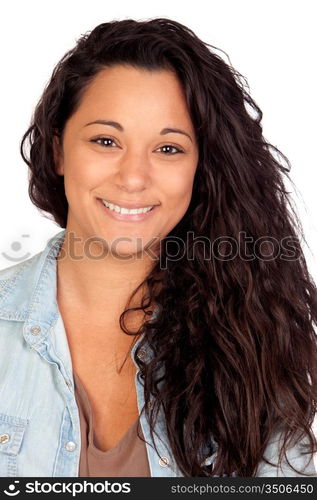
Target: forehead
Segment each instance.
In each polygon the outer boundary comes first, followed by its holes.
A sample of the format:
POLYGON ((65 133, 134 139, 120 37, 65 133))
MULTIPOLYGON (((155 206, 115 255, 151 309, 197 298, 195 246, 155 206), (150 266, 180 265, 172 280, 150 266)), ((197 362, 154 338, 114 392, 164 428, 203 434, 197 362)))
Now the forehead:
POLYGON ((104 111, 126 113, 133 112, 135 116, 139 116, 145 113, 148 116, 160 115, 164 114, 167 119, 171 116, 175 115, 183 120, 190 121, 184 91, 180 82, 175 73, 170 70, 157 70, 151 71, 141 68, 136 68, 126 65, 117 65, 112 67, 101 70, 94 78, 83 93, 78 110, 78 114, 89 112, 100 114, 104 111))
POLYGON ((171 70, 163 69, 150 70, 143 68, 139 68, 126 64, 119 64, 111 67, 105 68, 94 77, 87 90, 87 95, 97 92, 110 87, 118 92, 131 91, 143 93, 145 89, 151 88, 154 91, 161 90, 164 95, 164 91, 177 93, 183 98, 183 90, 180 82, 175 72, 171 70))

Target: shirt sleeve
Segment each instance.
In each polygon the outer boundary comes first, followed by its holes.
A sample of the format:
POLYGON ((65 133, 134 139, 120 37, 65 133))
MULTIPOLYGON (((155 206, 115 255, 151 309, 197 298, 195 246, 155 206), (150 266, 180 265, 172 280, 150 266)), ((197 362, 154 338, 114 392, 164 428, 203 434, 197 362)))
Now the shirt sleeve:
POLYGON ((315 455, 307 453, 306 454, 302 453, 304 450, 303 445, 308 443, 307 437, 293 446, 286 449, 286 454, 289 462, 299 473, 294 472, 286 461, 285 456, 283 458, 279 467, 277 467, 278 459, 278 455, 283 441, 283 437, 281 433, 275 433, 269 442, 267 447, 264 453, 264 457, 274 464, 275 466, 270 465, 261 460, 257 468, 256 477, 317 477, 317 473, 315 461, 317 461, 316 453, 315 455), (310 474, 310 476, 306 476, 303 474, 310 474))

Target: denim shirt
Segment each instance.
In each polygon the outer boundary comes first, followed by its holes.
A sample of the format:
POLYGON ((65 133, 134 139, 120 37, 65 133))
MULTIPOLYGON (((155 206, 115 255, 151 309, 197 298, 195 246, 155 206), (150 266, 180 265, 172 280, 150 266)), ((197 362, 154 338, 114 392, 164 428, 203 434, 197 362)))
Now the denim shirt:
MULTIPOLYGON (((64 229, 50 239, 43 251, 24 261, 0 271, 0 477, 78 477, 81 440, 79 414, 75 397, 71 355, 63 322, 56 299, 57 269, 56 257, 66 234, 64 229)), ((159 454, 155 451, 146 417, 143 411, 140 417, 152 477, 183 477, 174 459, 167 438, 163 414, 159 413, 155 428, 155 441, 159 454)), ((135 384, 139 415, 144 405, 143 383, 134 356, 140 338, 133 346, 131 357, 136 366, 135 384)), ((299 449, 292 448, 288 456, 290 462, 300 469, 315 475, 313 459, 306 465, 307 460, 299 456, 299 449)), ((256 476, 292 476, 297 475, 285 465, 285 469, 274 469, 261 462, 256 476)), ((206 465, 214 463, 217 455, 217 444, 211 436, 210 448, 205 460, 206 465)), ((269 459, 276 456, 276 438, 269 446, 265 456, 269 459)), ((145 361, 149 360, 152 352, 148 344, 141 354, 145 361)))

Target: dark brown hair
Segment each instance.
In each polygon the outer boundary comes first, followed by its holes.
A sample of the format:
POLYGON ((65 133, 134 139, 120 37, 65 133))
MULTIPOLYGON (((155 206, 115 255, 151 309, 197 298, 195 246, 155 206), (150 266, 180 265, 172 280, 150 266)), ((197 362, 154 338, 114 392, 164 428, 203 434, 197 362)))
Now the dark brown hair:
MULTIPOLYGON (((248 93, 246 79, 212 50, 213 46, 202 41, 187 27, 171 19, 155 18, 147 21, 126 20, 103 23, 81 36, 73 49, 67 52, 55 68, 32 117, 32 121, 21 142, 21 155, 30 168, 29 195, 34 204, 52 217, 59 226, 66 227, 68 206, 62 177, 55 173, 52 140, 55 133, 62 139, 65 123, 77 109, 84 91, 101 69, 117 64, 126 64, 151 71, 169 69, 176 72, 183 87, 199 145, 199 161, 195 176, 191 202, 183 218, 166 238, 170 252, 171 237, 185 239, 191 230, 196 238, 207 237, 211 243, 224 236, 222 255, 226 253, 231 243, 235 241, 240 255, 226 260, 213 251, 210 259, 204 258, 204 249, 196 243, 187 242, 184 255, 176 260, 166 259, 166 267, 162 273, 160 258, 144 282, 149 290, 148 303, 142 302, 141 310, 154 303, 159 305, 159 313, 152 323, 145 322, 142 328, 144 334, 136 353, 148 342, 155 356, 147 363, 136 357, 144 383, 145 410, 152 431, 159 406, 165 413, 167 434, 173 454, 184 476, 228 475, 236 472, 238 476, 253 476, 273 432, 282 426, 285 433, 279 461, 292 439, 308 438, 308 453, 316 452, 316 440, 311 427, 316 410, 317 354, 316 349, 317 291, 299 244, 302 228, 285 187, 283 176, 288 176, 290 165, 288 159, 262 136, 262 112, 248 93), (212 435, 219 447, 215 467, 201 464, 212 435), (259 257, 259 241, 262 249, 273 250, 274 258, 259 257), (29 158, 24 151, 24 143, 28 137, 30 147, 29 158), (242 232, 253 241, 240 241, 242 232), (163 377, 158 377, 162 367, 166 368, 163 377), (286 243, 281 256, 281 241, 286 243), (146 403, 154 401, 152 408, 146 403)), ((124 328, 124 311, 120 317, 120 324, 126 333, 133 334, 124 328)), ((163 258, 168 250, 163 245, 163 258)))

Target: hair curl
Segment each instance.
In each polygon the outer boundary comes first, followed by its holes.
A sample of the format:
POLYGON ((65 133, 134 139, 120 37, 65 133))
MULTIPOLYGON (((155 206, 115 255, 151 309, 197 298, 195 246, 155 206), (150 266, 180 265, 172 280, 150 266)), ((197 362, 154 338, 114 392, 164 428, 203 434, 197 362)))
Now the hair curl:
MULTIPOLYGON (((170 246, 170 237, 181 238, 184 242, 189 231, 212 242, 225 234, 224 247, 233 241, 238 242, 239 257, 223 259, 213 253, 210 259, 204 258, 204 249, 190 241, 182 258, 168 260, 163 273, 159 260, 131 297, 145 284, 149 290, 147 303, 142 298, 141 310, 154 303, 159 304, 159 313, 153 321, 142 324, 144 334, 136 353, 148 342, 155 355, 148 364, 135 356, 144 382, 145 410, 152 431, 159 406, 165 413, 167 434, 173 455, 184 476, 226 475, 236 472, 238 476, 254 476, 269 440, 273 432, 281 426, 285 431, 283 445, 279 453, 279 464, 291 439, 308 436, 310 453, 316 452, 316 440, 311 428, 316 410, 317 354, 316 349, 317 291, 300 246, 283 249, 284 258, 280 256, 280 241, 298 241, 303 231, 284 184, 283 175, 289 176, 290 163, 282 153, 263 138, 261 124, 262 112, 246 90, 247 81, 211 49, 216 47, 201 41, 188 27, 170 19, 155 18, 145 21, 128 19, 103 23, 81 36, 72 50, 68 51, 56 66, 35 109, 30 126, 22 138, 20 149, 23 159, 29 167, 29 197, 37 207, 50 215, 59 226, 66 227, 68 207, 63 180, 55 171, 52 138, 57 134, 62 142, 65 123, 79 106, 83 93, 100 70, 116 64, 127 64, 150 71, 169 69, 176 73, 184 89, 187 104, 198 140, 199 157, 190 204, 183 218, 165 239, 170 246), (255 241, 270 240, 276 258, 241 258, 246 255, 254 255, 254 243, 239 241, 243 231, 255 241), (211 434, 218 445, 217 459, 213 467, 202 464, 202 450, 209 446, 211 434), (28 137, 30 148, 29 158, 24 154, 24 143, 28 137), (285 160, 286 166, 273 155, 273 150, 285 160), (163 377, 157 377, 162 367, 166 368, 163 377), (147 404, 150 399, 155 402, 151 409, 147 404)), ((120 317, 120 324, 125 333, 133 335, 124 326, 125 310, 120 317)))

